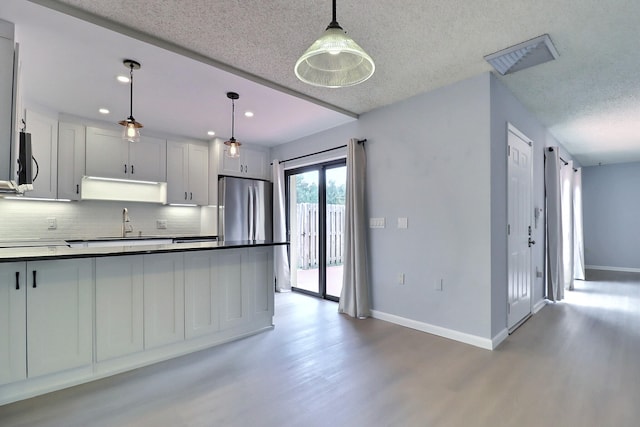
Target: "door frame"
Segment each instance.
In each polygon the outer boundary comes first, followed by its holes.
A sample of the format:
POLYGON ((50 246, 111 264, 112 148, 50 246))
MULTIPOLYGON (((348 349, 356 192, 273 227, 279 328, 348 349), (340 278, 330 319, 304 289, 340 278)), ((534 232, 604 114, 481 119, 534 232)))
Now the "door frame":
MULTIPOLYGON (((312 164, 285 170, 286 223, 287 240, 291 241, 290 228, 290 176, 312 171, 318 171, 318 202, 321 209, 319 209, 318 230, 320 235, 319 240, 319 255, 318 259, 319 279, 319 293, 295 287, 292 284, 292 290, 298 292, 329 300, 338 302, 339 298, 332 295, 328 295, 326 291, 326 262, 327 258, 326 231, 326 170, 343 166, 346 167, 346 158, 341 158, 324 162, 312 164)), ((288 244, 289 265, 292 267, 290 246, 288 244)))
MULTIPOLYGON (((510 154, 509 137, 509 133, 512 133, 519 138, 529 146, 529 192, 530 196, 528 217, 526 218, 529 224, 530 230, 534 230, 532 226, 534 198, 533 190, 534 186, 533 177, 533 140, 528 137, 511 123, 507 122, 506 136, 507 148, 506 154, 507 166, 507 224, 510 224, 509 209, 509 191, 510 173, 509 160, 510 154)), ((507 310, 507 315, 506 324, 509 334, 529 319, 533 312, 533 286, 535 277, 534 274, 533 251, 529 249, 529 290, 529 312, 523 317, 510 326, 509 323, 510 305, 509 296, 510 279, 509 270, 509 256, 510 252, 509 237, 507 233, 507 296, 506 300, 507 310)))

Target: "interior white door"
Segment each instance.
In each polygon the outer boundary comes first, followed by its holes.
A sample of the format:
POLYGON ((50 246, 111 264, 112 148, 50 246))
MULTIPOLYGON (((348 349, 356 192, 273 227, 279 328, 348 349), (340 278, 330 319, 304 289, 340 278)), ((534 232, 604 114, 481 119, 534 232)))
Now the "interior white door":
POLYGON ((531 314, 531 288, 532 280, 531 257, 531 245, 535 243, 531 237, 532 161, 531 140, 524 135, 510 124, 508 130, 508 273, 508 314, 507 325, 510 332, 531 314))

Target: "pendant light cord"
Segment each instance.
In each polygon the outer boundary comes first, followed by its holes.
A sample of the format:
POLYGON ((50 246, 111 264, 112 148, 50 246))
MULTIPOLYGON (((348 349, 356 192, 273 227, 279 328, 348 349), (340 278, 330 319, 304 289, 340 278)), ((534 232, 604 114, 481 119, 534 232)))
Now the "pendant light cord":
POLYGON ((232 136, 231 138, 233 141, 234 137, 234 131, 235 113, 235 101, 236 100, 232 99, 232 136))
POLYGON ((337 21, 336 14, 336 0, 333 0, 332 3, 332 22, 328 25, 327 29, 333 28, 337 28, 342 29, 337 21))
POLYGON ((130 67, 130 118, 134 118, 133 117, 132 111, 133 107, 133 64, 131 64, 130 67))

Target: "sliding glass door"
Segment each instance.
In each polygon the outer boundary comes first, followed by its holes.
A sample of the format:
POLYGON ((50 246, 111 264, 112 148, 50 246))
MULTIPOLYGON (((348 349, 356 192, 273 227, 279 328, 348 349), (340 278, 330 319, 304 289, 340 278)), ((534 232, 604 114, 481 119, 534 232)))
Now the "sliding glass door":
POLYGON ((333 300, 338 300, 342 289, 342 276, 345 199, 346 181, 346 165, 344 160, 340 160, 286 171, 288 214, 287 220, 290 243, 290 258, 292 286, 294 290, 333 300))

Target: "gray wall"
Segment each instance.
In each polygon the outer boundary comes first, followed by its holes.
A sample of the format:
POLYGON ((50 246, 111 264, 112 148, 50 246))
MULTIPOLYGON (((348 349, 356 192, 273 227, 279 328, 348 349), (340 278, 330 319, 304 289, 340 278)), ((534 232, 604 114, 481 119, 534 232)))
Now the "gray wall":
POLYGON ((585 253, 585 264, 592 266, 599 266, 626 269, 640 269, 640 162, 587 167, 583 168, 583 210, 585 253))
MULTIPOLYGON (((373 309, 382 312, 490 339, 506 328, 506 124, 508 120, 535 141, 534 178, 535 204, 542 207, 542 149, 548 140, 547 132, 507 90, 502 84, 487 73, 363 114, 357 122, 274 148, 272 158, 284 159, 341 145, 351 137, 366 138, 368 217, 386 217, 386 229, 369 229, 369 239, 373 309), (405 230, 396 228, 397 217, 408 217, 409 228, 405 230), (397 276, 405 273, 405 285, 397 285, 397 276), (443 279, 443 291, 435 291, 435 283, 443 279)), ((535 261, 542 268, 542 243, 536 249, 535 261)), ((536 283, 535 298, 541 299, 542 283, 536 283)), ((539 225, 536 236, 541 243, 543 226, 539 225)))

